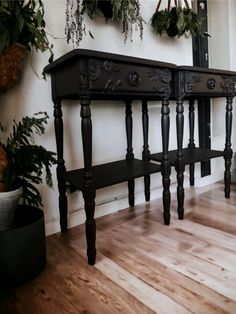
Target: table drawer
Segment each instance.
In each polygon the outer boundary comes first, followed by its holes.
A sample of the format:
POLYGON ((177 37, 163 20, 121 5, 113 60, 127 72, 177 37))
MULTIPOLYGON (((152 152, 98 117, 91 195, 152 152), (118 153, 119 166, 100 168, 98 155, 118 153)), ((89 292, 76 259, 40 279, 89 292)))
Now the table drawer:
POLYGON ((186 71, 181 73, 180 80, 184 86, 184 94, 205 95, 213 96, 216 95, 235 95, 235 87, 236 77, 218 74, 210 73, 202 73, 196 72, 186 71))
POLYGON ((171 72, 169 69, 145 66, 133 64, 126 64, 111 60, 105 60, 89 59, 88 64, 89 87, 91 91, 104 94, 121 93, 129 93, 129 95, 150 93, 161 96, 165 95, 169 96, 171 92, 171 72))

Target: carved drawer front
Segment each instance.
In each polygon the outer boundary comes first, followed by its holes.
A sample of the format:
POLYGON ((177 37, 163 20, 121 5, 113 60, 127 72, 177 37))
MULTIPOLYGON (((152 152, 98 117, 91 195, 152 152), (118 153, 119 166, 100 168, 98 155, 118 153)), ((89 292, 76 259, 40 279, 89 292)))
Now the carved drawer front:
POLYGON ((215 95, 219 94, 226 95, 235 95, 235 87, 236 77, 228 75, 205 73, 187 71, 182 73, 181 78, 182 76, 182 84, 184 84, 184 92, 187 94, 195 94, 199 95, 203 94, 215 95))
POLYGON ((123 64, 116 61, 114 62, 110 60, 102 60, 90 59, 88 65, 89 87, 92 91, 104 94, 121 93, 127 93, 131 94, 140 93, 150 93, 160 95, 166 94, 169 95, 171 91, 170 85, 171 79, 171 73, 169 69, 151 67, 132 64, 123 64))

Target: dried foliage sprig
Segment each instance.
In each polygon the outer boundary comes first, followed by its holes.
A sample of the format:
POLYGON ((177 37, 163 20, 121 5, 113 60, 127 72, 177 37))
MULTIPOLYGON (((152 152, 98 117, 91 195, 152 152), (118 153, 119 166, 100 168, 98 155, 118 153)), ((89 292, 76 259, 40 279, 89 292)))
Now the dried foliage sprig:
POLYGON ((83 37, 83 35, 85 32, 85 26, 83 22, 83 9, 82 5, 81 0, 76 0, 76 8, 75 5, 74 0, 67 0, 66 5, 66 24, 65 31, 67 38, 67 42, 68 44, 71 40, 73 44, 73 45, 78 46, 83 37))
POLYGON ((79 46, 79 44, 82 39, 84 34, 86 34, 84 20, 83 20, 86 13, 90 19, 94 19, 97 15, 103 15, 107 20, 109 19, 114 21, 118 23, 122 26, 122 32, 124 35, 125 43, 127 39, 129 34, 132 41, 133 27, 140 30, 140 38, 143 39, 143 27, 144 21, 141 15, 140 10, 140 5, 139 0, 108 0, 104 1, 100 0, 67 0, 66 9, 66 24, 65 31, 67 38, 68 44, 71 40, 75 46, 79 46))
POLYGON ((140 5, 139 1, 135 0, 119 0, 121 1, 112 0, 113 8, 113 20, 118 22, 121 23, 122 27, 122 33, 124 33, 125 41, 127 40, 129 32, 130 32, 131 39, 132 41, 133 27, 134 26, 138 29, 139 29, 140 34, 140 38, 143 39, 143 27, 144 21, 141 15, 140 10, 140 5))

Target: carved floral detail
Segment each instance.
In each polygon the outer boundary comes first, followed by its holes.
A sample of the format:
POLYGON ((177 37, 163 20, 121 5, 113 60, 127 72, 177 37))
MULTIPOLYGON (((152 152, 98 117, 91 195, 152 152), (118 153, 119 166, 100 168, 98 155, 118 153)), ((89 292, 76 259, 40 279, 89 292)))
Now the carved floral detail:
MULTIPOLYGON (((83 88, 89 87, 90 82, 94 82, 100 78, 103 73, 109 74, 113 73, 120 72, 120 69, 115 65, 113 61, 106 60, 102 62, 101 61, 93 60, 89 60, 88 65, 88 72, 86 75, 86 71, 81 71, 81 84, 83 88)), ((114 80, 111 75, 109 78, 104 87, 104 90, 108 91, 109 90, 113 92, 121 85, 121 81, 119 80, 114 80)))
MULTIPOLYGON (((89 88, 89 83, 91 82, 95 82, 104 72, 109 74, 110 73, 118 72, 120 71, 118 67, 113 63, 113 61, 106 60, 103 62, 95 60, 89 60, 88 63, 88 70, 86 70, 86 66, 85 64, 81 70, 81 85, 82 89, 89 88)), ((110 89, 111 85, 113 85, 112 83, 111 76, 105 87, 105 89, 110 89)), ((115 84, 115 89, 120 83, 119 81, 119 84, 115 84)))
POLYGON ((113 61, 110 61, 106 60, 105 62, 104 60, 103 67, 102 65, 101 69, 108 73, 118 72, 120 71, 118 67, 114 65, 113 61))
MULTIPOLYGON (((103 62, 103 66, 101 68, 102 72, 104 72, 108 74, 119 72, 120 72, 120 69, 111 61, 106 60, 103 62)), ((104 91, 108 91, 115 92, 116 89, 122 84, 121 80, 114 80, 111 75, 110 77, 107 81, 104 88, 104 91)))
POLYGON ((148 73, 148 77, 149 77, 151 82, 155 82, 155 86, 154 84, 153 89, 157 94, 166 95, 170 95, 171 91, 170 83, 171 81, 171 74, 170 70, 166 69, 163 70, 159 69, 151 69, 148 73))
POLYGON ((92 60, 92 61, 89 62, 89 68, 88 66, 89 72, 89 79, 90 81, 94 81, 98 78, 100 77, 101 73, 101 68, 98 64, 97 62, 92 60))
POLYGON ((235 95, 236 89, 236 77, 228 76, 221 76, 221 77, 223 81, 221 82, 221 86, 224 92, 227 93, 233 93, 231 94, 235 95))
POLYGON ((89 88, 89 82, 87 70, 87 63, 83 60, 82 62, 81 60, 80 67, 80 86, 81 90, 85 90, 89 88))
POLYGON ((186 87, 188 92, 192 92, 194 88, 197 84, 198 83, 201 81, 201 77, 199 73, 191 72, 185 72, 185 79, 186 87))
MULTIPOLYGON (((104 83, 103 91, 110 92, 114 92, 123 84, 122 80, 117 73, 121 71, 116 64, 111 60, 99 60, 89 59, 87 66, 87 71, 85 70, 86 66, 85 64, 82 71, 81 68, 81 87, 84 89, 90 89, 92 82, 93 84, 101 78, 104 83)), ((171 92, 171 88, 170 84, 171 80, 171 74, 170 70, 166 69, 159 69, 151 68, 147 73, 148 78, 150 79, 150 83, 152 87, 153 91, 156 95, 165 96, 169 96, 171 92)), ((138 82, 135 84, 133 84, 133 80, 131 83, 131 79, 129 76, 129 85, 134 86, 139 85, 140 77, 138 77, 138 82)), ((130 74, 134 74, 139 75, 139 74, 135 72, 131 72, 130 74)), ((99 86, 102 84, 98 81, 99 86)))

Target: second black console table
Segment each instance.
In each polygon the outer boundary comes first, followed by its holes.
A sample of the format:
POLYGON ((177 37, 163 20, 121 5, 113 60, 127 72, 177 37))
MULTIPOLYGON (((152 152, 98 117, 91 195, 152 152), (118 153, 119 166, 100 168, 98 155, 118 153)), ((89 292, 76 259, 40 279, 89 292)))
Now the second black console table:
POLYGON ((96 230, 94 217, 96 189, 127 181, 128 183, 130 206, 134 205, 134 179, 143 176, 145 180, 145 188, 146 200, 149 200, 149 192, 150 186, 149 175, 161 171, 163 178, 163 196, 164 218, 165 224, 169 224, 170 218, 170 193, 169 189, 170 183, 170 165, 168 159, 169 127, 169 99, 171 92, 172 76, 171 71, 177 67, 172 64, 113 54, 80 49, 76 49, 63 56, 46 67, 45 71, 51 74, 52 90, 52 97, 54 105, 55 130, 58 160, 57 173, 59 196, 60 224, 62 232, 67 229, 67 207, 66 186, 67 182, 75 189, 82 191, 85 203, 87 248, 88 262, 91 266, 95 263, 96 255, 95 243, 96 239, 96 230), (127 137, 127 146, 126 157, 122 160, 100 165, 92 166, 92 123, 90 107, 91 100, 100 100, 123 100, 126 107, 126 116, 125 121, 127 137), (63 99, 79 99, 81 107, 81 123, 84 161, 84 168, 70 171, 66 171, 65 163, 63 155, 63 124, 61 103, 63 99), (148 135, 148 112, 147 103, 151 100, 162 100, 162 115, 161 122, 162 144, 163 148, 161 165, 148 162, 149 151, 147 139, 148 135), (144 141, 143 148, 143 160, 135 159, 132 146, 132 115, 131 102, 135 99, 142 100, 143 137, 144 141))
MULTIPOLYGON (((190 185, 194 185, 194 164, 201 161, 223 156, 225 160, 225 173, 224 177, 225 185, 225 197, 230 198, 230 189, 231 173, 230 171, 232 155, 231 142, 232 120, 232 109, 233 97, 235 96, 236 72, 231 71, 189 66, 179 66, 173 72, 173 98, 177 100, 176 104, 177 150, 169 151, 169 159, 172 166, 175 166, 177 174, 177 183, 178 215, 180 219, 184 219, 184 185, 183 187, 185 165, 189 165, 190 169, 190 185), (226 98, 226 109, 225 122, 222 118, 222 123, 225 123, 226 133, 225 147, 221 150, 204 149, 195 146, 194 139, 194 100, 204 97, 213 98, 222 97, 226 98), (183 104, 184 100, 189 100, 189 130, 190 136, 188 148, 182 148, 183 141, 184 119, 184 108, 183 104)), ((150 155, 150 160, 162 161, 162 153, 155 153, 150 155)))

